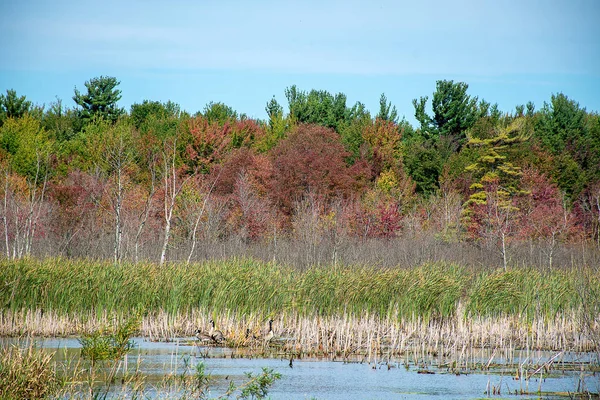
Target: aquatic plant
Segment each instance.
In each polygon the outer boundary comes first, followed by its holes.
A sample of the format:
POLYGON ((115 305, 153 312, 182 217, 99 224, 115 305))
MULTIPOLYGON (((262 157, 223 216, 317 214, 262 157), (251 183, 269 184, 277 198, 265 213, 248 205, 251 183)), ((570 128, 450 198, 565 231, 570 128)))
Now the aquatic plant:
POLYGON ((58 376, 51 363, 53 353, 39 351, 31 341, 25 348, 20 348, 16 346, 11 346, 3 347, 0 352, 0 399, 41 399, 53 396, 60 390, 64 383, 58 376))
POLYGON ((0 261, 0 286, 9 289, 0 291, 0 335, 19 335, 34 332, 39 335, 60 336, 93 332, 115 321, 126 320, 132 315, 142 315, 138 333, 155 340, 194 334, 199 328, 207 329, 210 319, 214 319, 230 346, 248 346, 247 333, 260 331, 273 318, 276 332, 268 345, 298 351, 340 356, 359 353, 371 355, 387 351, 400 353, 415 343, 427 349, 443 346, 457 353, 464 346, 593 350, 600 346, 600 271, 596 268, 557 268, 541 270, 525 267, 495 270, 447 264, 425 264, 417 268, 352 266, 313 267, 302 271, 287 266, 246 259, 232 259, 194 264, 115 264, 85 260, 31 260, 0 261))

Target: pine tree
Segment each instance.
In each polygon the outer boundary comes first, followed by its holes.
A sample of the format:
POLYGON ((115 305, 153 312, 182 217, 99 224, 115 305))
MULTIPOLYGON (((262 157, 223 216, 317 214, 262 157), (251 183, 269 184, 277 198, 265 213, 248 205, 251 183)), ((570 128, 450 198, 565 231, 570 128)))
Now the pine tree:
POLYGON ((99 76, 84 83, 87 89, 86 95, 82 93, 75 87, 73 99, 82 109, 80 113, 82 120, 86 123, 95 117, 99 117, 114 122, 125 112, 124 109, 118 107, 117 103, 121 98, 121 91, 115 88, 121 83, 114 77, 109 77, 99 76))
POLYGON ((29 111, 32 105, 30 101, 27 101, 25 96, 17 96, 16 91, 11 89, 6 91, 6 95, 0 95, 0 127, 6 119, 11 118, 20 118, 29 111))

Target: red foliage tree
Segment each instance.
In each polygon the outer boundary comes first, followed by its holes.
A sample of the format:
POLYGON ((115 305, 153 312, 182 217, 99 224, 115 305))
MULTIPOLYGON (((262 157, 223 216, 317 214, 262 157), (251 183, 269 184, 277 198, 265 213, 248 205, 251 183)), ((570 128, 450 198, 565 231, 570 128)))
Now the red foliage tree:
POLYGON ((97 212, 101 203, 104 191, 104 184, 97 176, 93 176, 75 169, 69 173, 63 181, 53 182, 49 185, 49 196, 58 206, 51 216, 52 233, 60 240, 59 249, 69 255, 72 247, 78 242, 92 240, 93 236, 100 234, 97 218, 97 212))
POLYGON ((268 185, 273 173, 270 161, 266 156, 255 153, 252 149, 241 148, 231 151, 222 164, 215 167, 211 175, 215 183, 215 194, 228 206, 227 221, 231 231, 245 240, 251 239, 255 240, 265 233, 271 221, 272 214, 270 200, 268 196, 268 185))
POLYGON ((537 240, 543 243, 549 266, 552 267, 553 258, 558 242, 569 239, 575 232, 575 219, 573 213, 567 209, 564 197, 556 185, 552 184, 546 176, 533 169, 528 168, 523 173, 521 186, 530 194, 521 198, 520 205, 521 213, 520 236, 526 238, 537 240))
POLYGON ((300 200, 309 192, 321 199, 328 200, 338 197, 348 197, 360 182, 362 175, 346 165, 345 160, 350 154, 345 150, 340 138, 334 131, 320 126, 307 124, 300 125, 275 147, 271 153, 274 174, 269 188, 271 196, 277 206, 288 216, 292 213, 294 203, 300 200))
POLYGON ((574 206, 574 213, 576 218, 576 222, 589 238, 590 238, 595 242, 597 247, 600 248, 600 180, 591 185, 582 192, 574 206))
POLYGON ((244 147, 250 147, 258 140, 262 138, 265 134, 264 128, 253 120, 228 120, 223 123, 216 121, 210 121, 202 116, 198 116, 189 120, 189 128, 190 140, 187 146, 187 154, 190 160, 203 171, 208 171, 213 164, 223 161, 232 149, 244 147))

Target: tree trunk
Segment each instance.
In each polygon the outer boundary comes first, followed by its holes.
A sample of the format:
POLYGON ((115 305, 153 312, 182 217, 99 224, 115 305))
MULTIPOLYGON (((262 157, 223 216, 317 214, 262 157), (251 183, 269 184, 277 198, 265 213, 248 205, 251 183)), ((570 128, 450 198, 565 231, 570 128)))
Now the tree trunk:
POLYGON ((503 263, 503 267, 506 272, 507 269, 507 257, 506 250, 505 233, 503 232, 501 232, 501 241, 502 249, 503 263))
POLYGON ((8 203, 9 183, 9 179, 8 172, 6 172, 5 177, 4 200, 2 218, 4 229, 5 242, 6 252, 6 257, 10 259, 10 247, 9 243, 8 224, 8 203))
POLYGON ((121 177, 121 170, 120 165, 116 172, 117 176, 116 183, 117 187, 116 187, 114 208, 115 216, 115 230, 114 253, 114 260, 115 264, 119 264, 121 261, 122 230, 122 220, 121 215, 122 209, 122 205, 123 187, 121 177))

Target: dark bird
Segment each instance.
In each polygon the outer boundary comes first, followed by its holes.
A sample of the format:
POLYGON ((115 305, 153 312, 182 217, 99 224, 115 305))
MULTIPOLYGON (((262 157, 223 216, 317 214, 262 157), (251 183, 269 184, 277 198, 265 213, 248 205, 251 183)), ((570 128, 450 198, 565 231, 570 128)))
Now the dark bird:
POLYGON ((209 333, 210 338, 217 344, 222 343, 225 339, 225 337, 221 331, 215 329, 215 324, 213 320, 212 319, 208 322, 210 322, 211 326, 209 333))
POLYGON ((261 339, 267 344, 274 336, 273 327, 272 329, 273 319, 269 320, 269 329, 265 334, 261 336, 261 339))
POLYGON ((211 336, 210 335, 203 332, 199 329, 198 329, 195 331, 195 335, 198 340, 202 342, 212 342, 213 340, 211 336))

